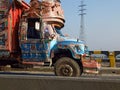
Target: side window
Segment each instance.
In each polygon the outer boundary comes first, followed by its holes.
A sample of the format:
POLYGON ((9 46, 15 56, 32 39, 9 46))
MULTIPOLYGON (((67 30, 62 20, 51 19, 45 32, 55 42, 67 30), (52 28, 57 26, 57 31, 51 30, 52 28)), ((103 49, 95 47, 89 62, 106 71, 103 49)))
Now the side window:
POLYGON ((35 18, 29 18, 28 20, 28 24, 27 37, 29 39, 40 39, 40 32, 39 31, 35 29, 35 22, 39 22, 39 19, 35 18))

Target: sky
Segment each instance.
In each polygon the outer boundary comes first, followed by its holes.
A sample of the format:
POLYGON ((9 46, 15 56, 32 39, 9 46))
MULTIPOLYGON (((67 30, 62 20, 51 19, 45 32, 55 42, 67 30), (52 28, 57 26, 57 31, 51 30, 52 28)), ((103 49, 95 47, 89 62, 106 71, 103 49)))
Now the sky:
MULTIPOLYGON (((84 0, 84 4, 86 4, 87 5, 83 8, 87 9, 85 11, 86 15, 84 16, 85 36, 86 43, 88 46, 90 50, 102 50, 115 51, 119 51, 120 49, 120 40, 119 42, 120 36, 120 4, 120 0, 84 0)), ((63 29, 62 27, 62 30, 64 34, 68 34, 71 38, 79 38, 80 30, 80 19, 81 19, 79 15, 80 13, 80 9, 79 5, 81 4, 81 0, 61 0, 61 4, 64 11, 65 21, 65 25, 63 29)), ((24 1, 28 2, 31 0, 26 0, 24 1)))

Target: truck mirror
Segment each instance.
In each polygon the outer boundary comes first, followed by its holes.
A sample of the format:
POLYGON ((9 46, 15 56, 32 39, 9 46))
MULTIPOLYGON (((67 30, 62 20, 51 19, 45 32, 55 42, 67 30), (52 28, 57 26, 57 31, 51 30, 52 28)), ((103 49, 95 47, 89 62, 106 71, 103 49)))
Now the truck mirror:
POLYGON ((35 29, 39 31, 40 29, 40 23, 39 22, 35 22, 35 29))

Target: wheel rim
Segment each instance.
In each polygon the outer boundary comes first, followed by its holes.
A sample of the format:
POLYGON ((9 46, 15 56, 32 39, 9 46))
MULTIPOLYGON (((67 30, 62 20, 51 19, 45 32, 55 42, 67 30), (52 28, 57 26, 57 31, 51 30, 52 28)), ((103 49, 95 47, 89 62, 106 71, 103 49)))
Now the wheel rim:
POLYGON ((61 75, 64 76, 72 76, 73 74, 73 68, 69 65, 61 65, 60 70, 61 75))

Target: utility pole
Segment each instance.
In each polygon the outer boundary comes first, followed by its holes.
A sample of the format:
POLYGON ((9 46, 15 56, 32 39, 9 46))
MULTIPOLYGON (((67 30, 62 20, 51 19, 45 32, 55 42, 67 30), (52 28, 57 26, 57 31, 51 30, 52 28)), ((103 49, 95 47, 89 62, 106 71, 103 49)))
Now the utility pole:
POLYGON ((85 41, 85 36, 84 23, 84 15, 87 14, 83 12, 87 9, 85 9, 83 8, 87 5, 84 4, 84 0, 81 0, 81 5, 79 5, 80 8, 79 12, 80 10, 80 14, 79 15, 81 16, 80 23, 80 30, 79 39, 85 42, 86 40, 85 41))

